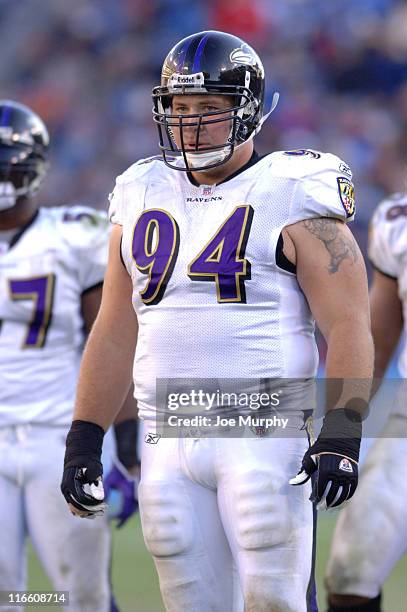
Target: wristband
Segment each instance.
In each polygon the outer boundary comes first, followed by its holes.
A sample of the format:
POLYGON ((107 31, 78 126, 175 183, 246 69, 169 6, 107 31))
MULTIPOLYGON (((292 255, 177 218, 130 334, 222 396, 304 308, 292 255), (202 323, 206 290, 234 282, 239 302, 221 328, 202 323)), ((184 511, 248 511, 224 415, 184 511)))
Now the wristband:
POLYGON ((312 448, 314 454, 326 452, 345 456, 358 463, 362 428, 361 415, 356 411, 349 409, 333 409, 328 412, 324 419, 320 434, 312 448))
POLYGON ((66 449, 64 463, 64 468, 73 467, 81 467, 89 458, 100 462, 102 451, 104 432, 103 428, 95 423, 81 420, 74 420, 68 433, 66 441, 66 449))

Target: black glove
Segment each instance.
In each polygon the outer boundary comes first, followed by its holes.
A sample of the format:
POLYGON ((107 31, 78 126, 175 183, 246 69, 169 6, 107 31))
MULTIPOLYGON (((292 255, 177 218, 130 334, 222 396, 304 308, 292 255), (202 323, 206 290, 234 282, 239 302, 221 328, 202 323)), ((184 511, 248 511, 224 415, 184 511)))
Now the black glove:
POLYGON ((104 430, 97 424, 85 421, 75 420, 72 424, 67 437, 63 476, 61 484, 61 490, 67 502, 71 504, 77 509, 88 513, 84 518, 93 518, 104 513, 107 506, 104 502, 104 493, 102 480, 103 468, 100 460, 102 449, 104 430))
POLYGON ((316 503, 318 509, 337 507, 352 497, 356 489, 358 481, 358 465, 360 444, 362 429, 360 413, 350 409, 335 409, 328 412, 324 419, 320 434, 315 442, 305 453, 300 470, 296 476, 289 481, 291 485, 303 485, 316 472, 310 500, 316 503))

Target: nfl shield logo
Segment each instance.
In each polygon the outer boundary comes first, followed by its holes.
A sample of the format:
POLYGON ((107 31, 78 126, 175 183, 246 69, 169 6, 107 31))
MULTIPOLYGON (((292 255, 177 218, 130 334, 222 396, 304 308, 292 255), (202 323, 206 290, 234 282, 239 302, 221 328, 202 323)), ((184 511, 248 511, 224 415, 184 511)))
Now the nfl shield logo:
POLYGON ((212 189, 212 187, 210 186, 204 186, 203 189, 203 196, 207 196, 211 195, 212 189))

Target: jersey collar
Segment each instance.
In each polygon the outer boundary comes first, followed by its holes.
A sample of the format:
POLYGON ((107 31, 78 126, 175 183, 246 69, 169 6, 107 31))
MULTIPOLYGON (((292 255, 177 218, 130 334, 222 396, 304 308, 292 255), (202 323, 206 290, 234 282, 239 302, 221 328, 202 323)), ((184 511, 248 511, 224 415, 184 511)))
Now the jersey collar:
MULTIPOLYGON (((227 177, 222 181, 216 184, 221 185, 231 180, 258 162, 260 158, 259 154, 254 150, 253 151, 252 156, 246 163, 233 173, 227 177)), ((201 187, 201 184, 198 183, 190 172, 186 173, 190 183, 196 187, 201 187)))
POLYGON ((31 226, 35 221, 37 218, 39 214, 39 209, 36 210, 36 211, 30 219, 22 226, 20 228, 17 232, 13 237, 10 243, 9 248, 10 249, 18 242, 23 235, 31 226))

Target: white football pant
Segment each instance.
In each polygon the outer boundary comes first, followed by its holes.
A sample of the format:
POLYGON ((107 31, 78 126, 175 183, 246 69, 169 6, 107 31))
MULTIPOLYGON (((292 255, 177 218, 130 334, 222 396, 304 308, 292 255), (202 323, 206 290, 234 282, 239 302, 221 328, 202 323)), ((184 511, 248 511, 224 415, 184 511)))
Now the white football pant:
POLYGON ((359 484, 355 494, 350 502, 340 513, 335 531, 331 549, 331 554, 327 567, 326 581, 329 592, 340 594, 351 594, 371 598, 377 597, 383 584, 396 563, 407 550, 407 512, 406 508, 407 492, 407 417, 396 414, 391 417, 380 438, 376 440, 369 450, 362 468, 359 484))
MULTIPOLYGON (((36 553, 53 585, 54 590, 69 591, 70 602, 66 609, 70 612, 108 612, 110 608, 109 564, 110 560, 110 531, 105 517, 92 520, 80 519, 71 515, 60 490, 67 428, 33 425, 0 428, 0 523, 1 535, 0 558, 0 590, 27 590, 25 547, 26 534, 30 536, 36 553)), ((15 612, 23 609, 14 606, 1 609, 15 612)))
POLYGON ((146 545, 153 557, 159 576, 161 592, 167 612, 243 612, 305 612, 312 609, 309 585, 312 579, 313 535, 313 507, 309 500, 311 486, 295 487, 288 484, 289 478, 296 474, 308 445, 307 438, 258 438, 235 439, 203 438, 159 439, 156 444, 143 443, 142 472, 139 493, 140 512, 146 545))

